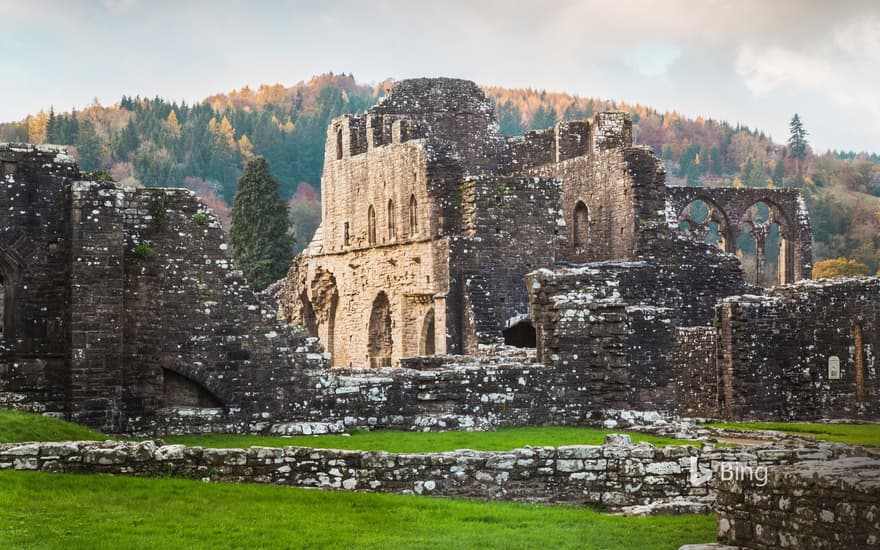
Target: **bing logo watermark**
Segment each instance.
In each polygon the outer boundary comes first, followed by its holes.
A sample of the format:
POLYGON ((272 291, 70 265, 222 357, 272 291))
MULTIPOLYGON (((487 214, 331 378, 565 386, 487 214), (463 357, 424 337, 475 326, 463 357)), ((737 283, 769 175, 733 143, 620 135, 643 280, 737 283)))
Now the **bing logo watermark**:
MULTIPOLYGON (((726 463, 721 463, 717 473, 720 479, 724 481, 738 480, 739 481, 748 479, 756 481, 756 486, 761 487, 765 486, 767 482, 768 471, 766 466, 752 466, 736 463, 726 463)), ((690 476, 689 480, 692 486, 699 487, 710 481, 716 473, 711 470, 701 473, 698 467, 698 461, 697 457, 690 457, 690 476)))

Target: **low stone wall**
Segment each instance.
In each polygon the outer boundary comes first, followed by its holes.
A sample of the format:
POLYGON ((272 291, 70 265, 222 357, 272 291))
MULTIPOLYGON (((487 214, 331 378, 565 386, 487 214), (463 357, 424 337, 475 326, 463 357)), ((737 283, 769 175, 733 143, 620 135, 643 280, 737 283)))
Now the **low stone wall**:
POLYGON ((849 457, 826 462, 801 463, 770 469, 765 486, 750 477, 719 481, 717 503, 719 541, 752 549, 768 549, 789 548, 819 550, 826 549, 858 549, 877 548, 880 543, 880 458, 849 457))
POLYGON ((604 446, 527 447, 506 452, 488 452, 467 450, 439 453, 403 454, 373 451, 318 449, 301 447, 230 449, 212 449, 164 444, 160 442, 79 442, 0 444, 0 469, 34 470, 49 472, 126 474, 139 476, 172 475, 218 481, 266 483, 304 487, 535 502, 580 504, 597 503, 613 508, 685 500, 712 503, 715 483, 708 471, 721 469, 722 464, 770 465, 791 463, 803 460, 823 461, 853 450, 842 446, 825 444, 792 449, 765 448, 749 449, 682 446, 656 447, 646 443, 631 445, 627 435, 611 435, 604 446), (700 475, 695 479, 690 473, 694 462, 700 475))

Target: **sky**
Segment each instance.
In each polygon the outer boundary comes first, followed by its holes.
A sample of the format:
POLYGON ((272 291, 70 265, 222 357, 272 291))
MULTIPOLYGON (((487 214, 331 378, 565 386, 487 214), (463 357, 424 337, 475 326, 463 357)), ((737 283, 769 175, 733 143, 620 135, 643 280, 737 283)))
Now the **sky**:
POLYGON ((116 103, 122 95, 158 96, 176 100, 198 101, 211 94, 264 83, 291 85, 326 71, 352 73, 360 83, 425 76, 460 77, 488 85, 537 88, 641 104, 689 115, 738 122, 767 132, 779 143, 787 140, 789 119, 797 111, 809 133, 808 139, 816 150, 832 149, 880 152, 880 1, 762 0, 543 0, 450 0, 427 2, 408 0, 271 1, 267 0, 0 0, 0 121, 17 120, 53 105, 58 112, 90 105, 96 97, 104 105, 116 103))

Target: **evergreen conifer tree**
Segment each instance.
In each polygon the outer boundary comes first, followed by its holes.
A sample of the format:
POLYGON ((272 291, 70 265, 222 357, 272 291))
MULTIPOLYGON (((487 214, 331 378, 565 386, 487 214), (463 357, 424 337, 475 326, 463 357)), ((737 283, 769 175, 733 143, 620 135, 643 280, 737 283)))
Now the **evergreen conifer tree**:
POLYGON ((255 290, 262 290, 286 274, 293 260, 294 240, 290 233, 287 207, 280 195, 279 185, 270 171, 267 161, 261 157, 253 157, 246 165, 234 196, 230 236, 235 262, 255 290))

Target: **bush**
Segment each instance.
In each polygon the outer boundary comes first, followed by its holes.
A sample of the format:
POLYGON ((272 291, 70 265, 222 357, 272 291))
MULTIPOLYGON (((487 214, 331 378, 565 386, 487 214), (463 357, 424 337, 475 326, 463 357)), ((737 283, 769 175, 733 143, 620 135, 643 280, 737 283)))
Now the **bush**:
POLYGON ((138 257, 143 259, 147 259, 151 258, 154 254, 154 249, 150 246, 144 243, 141 243, 136 246, 134 250, 134 254, 138 257))
POLYGON ((195 223, 199 225, 206 225, 209 221, 210 219, 208 215, 204 213, 198 213, 193 218, 195 223))
POLYGON ((866 276, 871 273, 867 265, 860 263, 856 261, 841 257, 842 258, 830 259, 818 262, 814 265, 812 275, 813 279, 851 277, 866 276))

